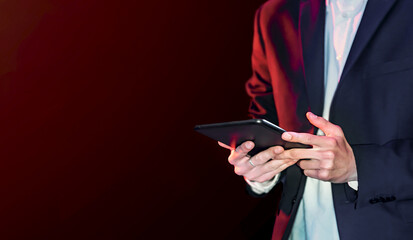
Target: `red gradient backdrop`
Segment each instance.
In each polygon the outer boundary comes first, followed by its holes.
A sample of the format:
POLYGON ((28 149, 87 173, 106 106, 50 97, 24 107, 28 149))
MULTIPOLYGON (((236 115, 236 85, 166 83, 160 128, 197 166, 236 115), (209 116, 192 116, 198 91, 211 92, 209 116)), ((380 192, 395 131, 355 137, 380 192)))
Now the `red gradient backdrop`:
POLYGON ((244 83, 250 75, 250 55, 254 12, 263 0, 235 1, 178 1, 32 0, 0 0, 0 239, 240 239, 249 237, 256 231, 264 217, 256 211, 264 208, 261 200, 251 198, 245 194, 243 180, 235 175, 226 160, 228 152, 219 148, 215 142, 195 133, 192 128, 196 124, 243 119, 247 118, 248 99, 244 91, 244 83))

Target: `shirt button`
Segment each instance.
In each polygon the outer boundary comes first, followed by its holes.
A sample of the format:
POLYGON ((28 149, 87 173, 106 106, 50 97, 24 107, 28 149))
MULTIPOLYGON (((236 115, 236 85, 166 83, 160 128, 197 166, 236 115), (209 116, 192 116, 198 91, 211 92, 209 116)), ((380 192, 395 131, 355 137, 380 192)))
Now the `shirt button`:
POLYGON ((342 56, 343 55, 339 55, 335 58, 338 60, 341 60, 342 56))
POLYGON ((346 13, 342 13, 342 17, 347 18, 348 18, 348 14, 346 13))

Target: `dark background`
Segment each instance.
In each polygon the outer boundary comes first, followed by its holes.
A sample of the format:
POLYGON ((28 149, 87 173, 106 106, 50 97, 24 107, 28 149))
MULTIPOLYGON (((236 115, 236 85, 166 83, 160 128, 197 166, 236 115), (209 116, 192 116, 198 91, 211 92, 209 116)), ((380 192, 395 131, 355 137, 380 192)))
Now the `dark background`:
POLYGON ((251 74, 250 59, 254 12, 264 0, 154 1, 125 0, 121 1, 74 0, 0 0, 0 239, 240 239, 253 237, 270 214, 265 207, 271 201, 255 199, 246 195, 243 179, 235 175, 232 168, 227 162, 228 151, 220 148, 215 142, 194 132, 192 127, 197 124, 246 119, 249 100, 244 90, 244 84, 251 74))

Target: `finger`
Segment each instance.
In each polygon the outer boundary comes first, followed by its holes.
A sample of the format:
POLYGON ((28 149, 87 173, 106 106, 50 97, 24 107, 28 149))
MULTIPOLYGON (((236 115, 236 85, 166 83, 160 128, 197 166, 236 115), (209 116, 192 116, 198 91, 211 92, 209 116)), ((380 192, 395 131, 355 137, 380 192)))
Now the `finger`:
POLYGON ((307 133, 286 132, 285 132, 282 135, 282 139, 289 142, 293 142, 300 143, 308 145, 318 146, 323 145, 324 141, 323 136, 319 136, 307 133))
POLYGON ((253 163, 253 166, 250 162, 251 158, 247 155, 245 156, 238 161, 237 160, 237 165, 242 167, 248 170, 250 170, 255 167, 256 167, 255 163, 253 163))
POLYGON ((242 154, 246 154, 254 148, 254 143, 251 141, 247 141, 238 146, 235 150, 235 152, 242 154))
POLYGON ((290 166, 296 163, 296 161, 288 160, 271 160, 271 161, 265 164, 256 167, 246 172, 244 176, 248 179, 250 180, 254 180, 258 179, 262 176, 264 175, 272 172, 276 174, 281 172, 290 166))
POLYGON ((320 161, 318 160, 302 160, 297 163, 297 164, 301 169, 306 170, 319 170, 320 168, 320 161))
POLYGON ((228 162, 232 165, 237 165, 241 164, 239 163, 243 158, 247 158, 246 155, 247 154, 242 154, 238 153, 234 150, 232 150, 231 153, 228 158, 228 162))
POLYGON ((284 170, 295 163, 297 161, 294 161, 289 159, 287 160, 272 160, 264 164, 255 167, 245 173, 245 177, 249 179, 256 179, 265 174, 272 172, 274 172, 278 173, 284 170))
POLYGON ((218 145, 219 145, 224 148, 231 150, 235 150, 233 148, 223 143, 218 141, 218 145))
POLYGON ((232 150, 230 155, 228 158, 229 163, 233 165, 239 164, 238 162, 243 158, 247 156, 248 152, 253 149, 254 145, 255 144, 251 141, 246 141, 248 142, 245 142, 239 146, 234 150, 232 150))
POLYGON ((344 136, 344 134, 340 127, 334 124, 333 124, 322 117, 320 117, 308 111, 306 115, 311 124, 318 128, 324 132, 326 136, 332 136, 330 135, 337 136, 344 136))
POLYGON ((305 175, 312 178, 318 179, 324 181, 330 181, 331 179, 330 171, 324 170, 304 170, 304 175, 305 175))
POLYGON ((306 169, 308 170, 304 170, 303 172, 305 176, 310 177, 316 179, 318 179, 318 174, 319 170, 311 169, 306 169))
POLYGON ((319 160, 322 159, 323 155, 322 154, 319 150, 313 148, 309 149, 305 149, 293 148, 294 149, 290 149, 283 152, 277 156, 277 159, 289 159, 297 161, 299 160, 306 159, 315 159, 319 160))
POLYGON ((245 157, 236 161, 234 165, 233 163, 234 168, 234 172, 238 175, 243 176, 247 174, 247 173, 253 169, 253 168, 247 161, 250 159, 246 157, 245 157))
POLYGON ((265 169, 263 170, 269 172, 275 171, 279 173, 280 172, 281 172, 292 165, 296 163, 296 162, 297 161, 288 159, 289 160, 272 160, 264 165, 265 166, 261 166, 265 169))
POLYGON ((255 166, 261 165, 267 162, 272 159, 274 159, 277 155, 281 154, 284 150, 284 148, 280 146, 277 146, 269 148, 268 149, 261 152, 252 157, 251 160, 255 166))

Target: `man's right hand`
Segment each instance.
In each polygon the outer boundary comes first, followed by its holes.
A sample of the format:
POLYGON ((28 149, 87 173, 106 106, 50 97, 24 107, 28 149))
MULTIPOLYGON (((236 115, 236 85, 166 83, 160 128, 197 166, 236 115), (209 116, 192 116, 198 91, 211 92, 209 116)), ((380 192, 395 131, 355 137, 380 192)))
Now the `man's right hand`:
POLYGON ((275 146, 261 152, 251 157, 247 154, 254 148, 254 143, 251 141, 247 141, 238 146, 236 149, 231 148, 231 147, 220 142, 217 142, 220 146, 231 150, 231 154, 228 158, 229 163, 234 166, 234 172, 238 175, 242 176, 246 179, 252 181, 261 182, 265 182, 272 179, 276 175, 297 162, 296 160, 286 159, 277 159, 278 155, 284 152, 284 148, 280 146, 275 146))

